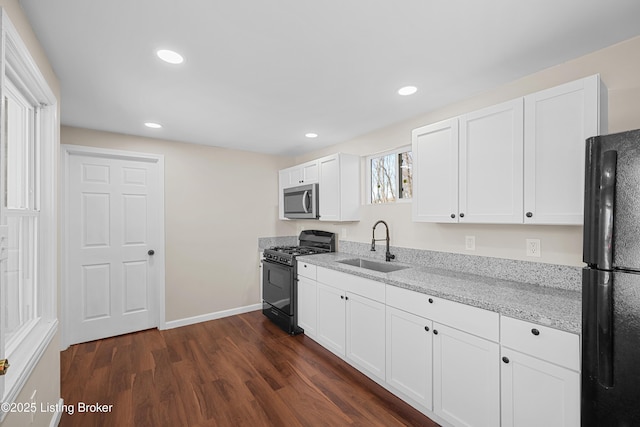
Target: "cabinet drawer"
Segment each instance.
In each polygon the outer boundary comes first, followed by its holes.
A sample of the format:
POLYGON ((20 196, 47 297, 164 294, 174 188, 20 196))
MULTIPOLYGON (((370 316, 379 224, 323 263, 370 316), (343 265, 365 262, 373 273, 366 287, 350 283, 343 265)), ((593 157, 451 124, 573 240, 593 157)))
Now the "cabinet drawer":
POLYGON ((374 300, 383 303, 385 302, 385 285, 384 283, 358 276, 320 267, 317 267, 317 281, 341 289, 345 291, 357 294, 374 300))
POLYGON ((316 280, 316 275, 317 267, 314 265, 299 261, 298 263, 297 261, 297 271, 298 275, 306 277, 313 280, 316 280))
POLYGON ((499 342, 499 317, 497 313, 440 298, 394 286, 387 284, 386 295, 386 304, 411 313, 423 317, 495 342, 499 342))
POLYGON ((543 326, 537 324, 502 316, 501 319, 501 345, 511 348, 541 359, 578 371, 580 370, 579 341, 578 335, 543 326))

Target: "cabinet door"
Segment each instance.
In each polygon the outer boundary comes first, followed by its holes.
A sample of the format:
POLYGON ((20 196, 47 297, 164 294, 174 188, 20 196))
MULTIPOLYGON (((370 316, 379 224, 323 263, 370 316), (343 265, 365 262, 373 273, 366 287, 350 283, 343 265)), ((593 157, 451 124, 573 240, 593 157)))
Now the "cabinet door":
POLYGON ((481 223, 523 223, 523 100, 521 98, 464 115, 460 118, 460 139, 459 152, 460 158, 459 209, 460 222, 481 223))
POLYGON ((502 409, 502 427, 580 427, 580 377, 578 373, 503 347, 502 352, 503 360, 501 370, 502 409))
POLYGON ((345 295, 343 291, 317 282, 317 341, 331 351, 343 357, 345 356, 345 339, 346 327, 345 323, 346 307, 345 295))
POLYGON ((284 217, 283 189, 288 188, 289 184, 289 172, 286 168, 285 170, 280 170, 278 176, 278 183, 279 181, 278 190, 278 207, 279 209, 278 216, 280 220, 284 220, 288 219, 284 217))
POLYGON ((386 315, 386 382, 400 393, 428 410, 432 411, 432 391, 433 387, 432 354, 433 349, 432 338, 432 322, 421 317, 387 306, 386 315))
POLYGON ((455 118, 412 130, 412 151, 414 165, 413 172, 413 221, 434 222, 458 222, 458 119, 455 118))
POLYGON ((315 339, 317 327, 317 284, 314 280, 298 275, 297 290, 298 306, 298 325, 304 330, 304 334, 315 339))
POLYGON ((525 223, 540 224, 570 224, 583 225, 584 172, 585 140, 589 137, 599 135, 599 79, 597 75, 533 94, 525 97, 525 154, 524 173, 525 197, 524 201, 525 223))
POLYGON ((301 183, 308 184, 314 183, 318 182, 319 176, 319 171, 318 160, 312 161, 301 165, 301 183))
POLYGON ((493 427, 500 425, 500 381, 499 348, 498 344, 434 322, 433 342, 434 346, 433 364, 434 376, 434 413, 456 426, 493 427))
POLYGON ((279 171, 279 181, 281 189, 293 187, 300 185, 300 180, 302 179, 301 170, 298 166, 294 167, 288 168, 279 171))
POLYGON ((341 183, 340 178, 340 159, 338 155, 334 155, 320 159, 319 164, 319 203, 320 219, 326 221, 339 221, 341 216, 340 208, 341 194, 340 187, 341 183))
POLYGON ((352 364, 367 373, 383 381, 385 380, 385 304, 351 293, 347 293, 346 318, 346 357, 352 364))

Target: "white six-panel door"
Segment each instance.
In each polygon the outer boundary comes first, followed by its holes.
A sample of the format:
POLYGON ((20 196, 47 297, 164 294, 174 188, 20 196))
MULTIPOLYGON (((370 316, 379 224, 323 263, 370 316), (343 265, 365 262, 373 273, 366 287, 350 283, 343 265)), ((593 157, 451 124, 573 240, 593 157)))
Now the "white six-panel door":
POLYGON ((163 203, 161 179, 162 165, 158 160, 106 155, 99 153, 69 153, 66 159, 65 232, 66 251, 65 274, 65 305, 63 309, 66 319, 65 342, 71 344, 113 336, 158 326, 164 275, 163 240, 163 203))

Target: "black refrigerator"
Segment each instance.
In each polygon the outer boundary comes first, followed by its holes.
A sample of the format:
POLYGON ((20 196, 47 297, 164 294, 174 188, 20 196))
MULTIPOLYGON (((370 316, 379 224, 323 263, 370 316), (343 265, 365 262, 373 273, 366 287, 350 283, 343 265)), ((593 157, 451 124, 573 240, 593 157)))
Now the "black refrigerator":
POLYGON ((640 426, 640 129, 611 135, 588 138, 586 144, 585 193, 583 260, 588 266, 583 269, 582 290, 582 372, 581 421, 583 427, 603 427, 640 426))

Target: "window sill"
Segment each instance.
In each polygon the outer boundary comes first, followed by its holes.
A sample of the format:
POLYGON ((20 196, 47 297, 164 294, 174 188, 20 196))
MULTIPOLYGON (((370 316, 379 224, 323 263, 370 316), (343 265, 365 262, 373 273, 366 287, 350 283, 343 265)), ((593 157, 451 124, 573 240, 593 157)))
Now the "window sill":
MULTIPOLYGON (((4 378, 5 382, 5 394, 1 402, 13 403, 29 378, 31 374, 40 360, 56 334, 58 326, 58 319, 40 320, 20 344, 12 353, 7 355, 11 365, 7 374, 4 378)), ((0 423, 5 419, 6 412, 0 412, 0 423)))
POLYGON ((407 204, 412 203, 412 199, 400 199, 392 202, 378 203, 367 202, 367 205, 374 206, 385 206, 399 204, 407 204))

